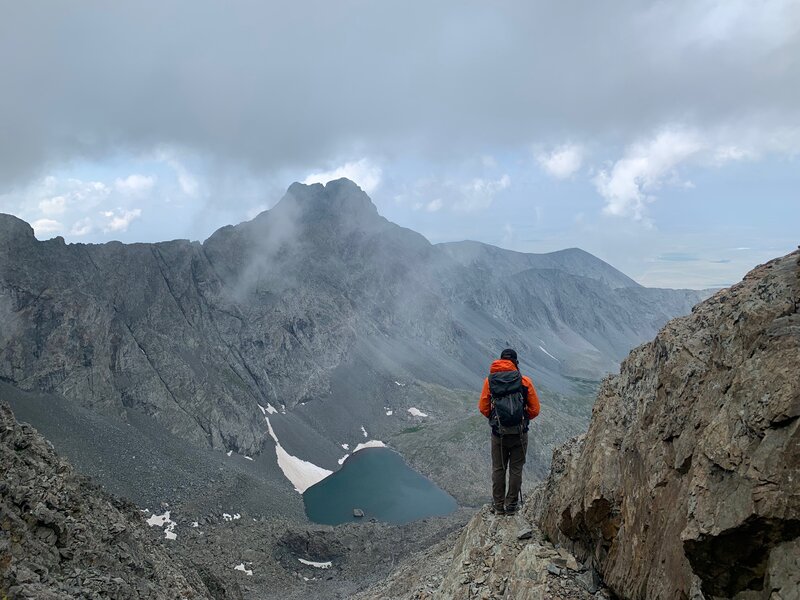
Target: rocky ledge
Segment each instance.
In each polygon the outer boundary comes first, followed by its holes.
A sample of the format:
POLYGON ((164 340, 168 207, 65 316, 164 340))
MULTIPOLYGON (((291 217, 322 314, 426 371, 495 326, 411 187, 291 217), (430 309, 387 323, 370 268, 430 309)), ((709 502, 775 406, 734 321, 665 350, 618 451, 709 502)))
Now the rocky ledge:
POLYGON ((484 507, 456 537, 452 536, 407 560, 383 582, 355 596, 353 600, 464 600, 472 599, 491 600, 608 600, 611 596, 590 564, 582 564, 564 548, 553 545, 532 522, 534 513, 531 507, 514 516, 495 516, 484 507))
POLYGON ((539 501, 542 530, 552 539, 571 549, 577 558, 594 566, 615 594, 630 599, 745 598, 749 600, 800 598, 800 375, 800 251, 755 268, 741 283, 722 291, 696 307, 691 315, 669 322, 653 341, 634 350, 622 365, 620 374, 606 379, 599 392, 588 432, 554 453, 551 476, 539 501))

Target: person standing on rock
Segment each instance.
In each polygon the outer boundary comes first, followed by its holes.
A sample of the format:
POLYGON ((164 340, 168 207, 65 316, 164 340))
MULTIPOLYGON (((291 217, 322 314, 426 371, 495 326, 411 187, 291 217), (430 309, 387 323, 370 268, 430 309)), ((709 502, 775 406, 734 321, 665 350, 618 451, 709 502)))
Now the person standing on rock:
POLYGON ((516 350, 508 348, 501 352, 500 358, 492 363, 489 376, 485 379, 478 406, 481 413, 488 419, 491 426, 492 488, 493 499, 491 511, 496 514, 513 514, 517 511, 522 482, 522 473, 526 458, 529 422, 539 414, 541 406, 531 378, 520 375, 516 350), (508 487, 505 479, 508 474, 508 487))

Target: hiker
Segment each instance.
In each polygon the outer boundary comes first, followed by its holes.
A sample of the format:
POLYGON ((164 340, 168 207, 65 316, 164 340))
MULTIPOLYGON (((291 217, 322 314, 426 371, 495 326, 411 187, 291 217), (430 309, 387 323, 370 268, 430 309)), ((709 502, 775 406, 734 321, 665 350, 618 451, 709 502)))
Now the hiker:
POLYGON ((502 351, 499 359, 492 363, 489 376, 485 379, 479 402, 479 411, 489 419, 491 427, 492 487, 493 500, 490 510, 495 514, 514 515, 518 509, 522 482, 522 473, 526 458, 529 422, 540 413, 540 405, 538 396, 530 378, 519 373, 517 354, 514 349, 508 348, 502 351), (508 472, 508 486, 506 491, 506 472, 508 472))

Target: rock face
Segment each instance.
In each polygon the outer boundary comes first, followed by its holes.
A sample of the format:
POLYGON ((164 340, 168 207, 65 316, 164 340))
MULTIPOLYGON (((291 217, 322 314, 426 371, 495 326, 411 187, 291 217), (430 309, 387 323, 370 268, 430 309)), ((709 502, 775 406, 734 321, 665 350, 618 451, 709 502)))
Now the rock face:
POLYGON ((178 564, 154 543, 140 512, 131 504, 111 497, 75 474, 67 463, 56 456, 49 444, 30 426, 17 423, 6 403, 0 400, 0 463, 4 472, 0 488, 0 597, 49 599, 102 597, 124 599, 226 598, 212 595, 197 575, 178 564))
MULTIPOLYGON (((202 243, 181 240, 152 244, 65 244, 62 238, 38 242, 26 222, 0 214, 0 379, 25 390, 57 394, 98 413, 126 420, 133 412, 151 417, 171 433, 198 446, 251 456, 276 450, 265 423, 266 415, 286 451, 329 470, 337 469, 343 445, 363 442, 362 427, 374 438, 387 441, 418 426, 406 410, 414 407, 430 416, 420 426, 439 421, 434 430, 459 426, 449 438, 463 437, 462 415, 476 415, 474 399, 490 360, 504 345, 516 346, 525 369, 541 389, 573 397, 582 385, 576 378, 600 379, 636 344, 650 337, 670 317, 688 312, 701 293, 642 288, 605 263, 577 249, 546 255, 519 254, 485 246, 432 245, 419 234, 386 221, 355 183, 339 179, 324 186, 293 184, 276 207, 241 225, 223 227, 202 243), (452 390, 470 390, 469 405, 452 396, 452 390), (442 394, 461 408, 444 412, 442 394), (444 392, 432 396, 432 385, 444 392)), ((576 418, 565 404, 550 403, 548 434, 559 440, 574 434, 576 418)))
POLYGON ((541 528, 550 538, 571 548, 579 560, 591 561, 615 593, 625 599, 737 598, 790 599, 800 596, 800 367, 800 251, 753 269, 741 283, 722 291, 696 307, 689 316, 670 321, 652 341, 634 350, 622 365, 620 375, 609 377, 601 387, 588 432, 554 453, 551 475, 539 503, 541 528))

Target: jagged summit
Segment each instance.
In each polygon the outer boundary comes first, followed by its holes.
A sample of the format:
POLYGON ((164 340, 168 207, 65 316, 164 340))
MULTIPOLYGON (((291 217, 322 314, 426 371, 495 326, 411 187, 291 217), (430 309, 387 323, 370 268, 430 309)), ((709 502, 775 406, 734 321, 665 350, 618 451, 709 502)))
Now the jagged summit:
POLYGON ((260 213, 252 219, 236 225, 226 225, 215 231, 205 242, 213 244, 236 232, 260 239, 271 238, 275 239, 302 238, 312 235, 309 228, 325 228, 327 234, 357 230, 372 231, 390 226, 398 227, 379 215, 377 208, 369 197, 357 184, 346 178, 330 181, 324 185, 319 183, 305 184, 298 182, 292 183, 280 200, 271 208, 260 213))
POLYGON ((361 226, 366 221, 373 221, 379 218, 378 210, 368 195, 354 182, 346 178, 330 181, 324 185, 319 183, 307 184, 296 182, 290 185, 285 194, 273 208, 260 215, 257 219, 268 215, 300 217, 310 221, 331 220, 353 221, 361 226))

